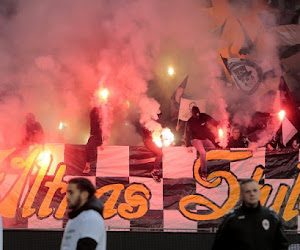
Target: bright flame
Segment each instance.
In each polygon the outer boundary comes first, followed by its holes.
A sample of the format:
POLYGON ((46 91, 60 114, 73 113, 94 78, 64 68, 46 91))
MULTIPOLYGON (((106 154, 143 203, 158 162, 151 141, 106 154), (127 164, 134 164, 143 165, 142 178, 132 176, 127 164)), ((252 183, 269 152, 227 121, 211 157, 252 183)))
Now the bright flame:
POLYGON ((98 96, 100 100, 101 101, 105 103, 107 102, 109 95, 110 94, 108 89, 106 88, 102 89, 101 88, 98 92, 98 96))
POLYGON ((170 76, 174 75, 175 72, 173 67, 170 66, 168 69, 168 73, 170 76))
POLYGON ((223 129, 219 128, 218 131, 219 138, 223 138, 224 134, 224 133, 223 129))
POLYGON ((128 108, 130 107, 130 103, 127 99, 126 104, 128 108))
POLYGON ((157 146, 161 148, 163 145, 162 146, 161 133, 158 131, 154 131, 152 134, 152 140, 157 146))
POLYGON ((281 110, 278 114, 279 120, 282 121, 283 121, 284 118, 286 114, 287 113, 283 110, 281 110))
POLYGON ((152 134, 152 139, 155 144, 159 147, 169 147, 174 141, 174 135, 169 128, 163 128, 161 132, 159 131, 154 131, 152 134))
POLYGON ((40 167, 45 168, 48 166, 51 160, 51 152, 47 150, 48 151, 42 151, 39 155, 37 159, 37 162, 40 167))

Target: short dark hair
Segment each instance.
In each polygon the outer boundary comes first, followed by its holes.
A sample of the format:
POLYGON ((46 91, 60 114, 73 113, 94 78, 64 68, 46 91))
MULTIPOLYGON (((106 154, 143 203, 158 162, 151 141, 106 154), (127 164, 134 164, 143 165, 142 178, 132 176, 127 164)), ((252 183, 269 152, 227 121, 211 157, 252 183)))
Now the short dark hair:
POLYGON ((89 199, 90 198, 95 194, 96 190, 94 186, 89 179, 88 179, 81 177, 77 177, 79 178, 74 178, 69 181, 69 184, 76 184, 78 189, 82 192, 85 191, 87 191, 89 195, 89 199))
POLYGON ((256 182, 257 183, 254 179, 248 178, 249 179, 244 179, 240 181, 240 187, 241 187, 245 184, 252 182, 256 182))
POLYGON ((200 110, 197 106, 193 106, 192 108, 192 112, 199 112, 200 114, 200 110))

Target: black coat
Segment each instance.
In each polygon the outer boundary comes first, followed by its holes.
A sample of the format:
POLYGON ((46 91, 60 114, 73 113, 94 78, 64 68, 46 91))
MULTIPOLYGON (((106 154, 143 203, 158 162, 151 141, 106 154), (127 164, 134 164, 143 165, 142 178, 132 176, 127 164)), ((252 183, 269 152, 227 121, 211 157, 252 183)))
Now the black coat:
POLYGON ((200 114, 199 118, 194 118, 193 116, 187 121, 186 132, 185 143, 186 141, 186 146, 191 146, 191 140, 195 139, 202 140, 208 139, 212 141, 214 144, 215 140, 214 135, 209 127, 209 124, 216 127, 217 126, 217 122, 210 116, 204 113, 200 113, 200 114))
POLYGON ((234 210, 233 210, 226 215, 219 229, 212 250, 225 249, 229 249, 236 250, 234 249, 253 250, 288 250, 288 242, 282 228, 281 220, 274 210, 260 205, 256 208, 249 208, 244 205, 234 210))

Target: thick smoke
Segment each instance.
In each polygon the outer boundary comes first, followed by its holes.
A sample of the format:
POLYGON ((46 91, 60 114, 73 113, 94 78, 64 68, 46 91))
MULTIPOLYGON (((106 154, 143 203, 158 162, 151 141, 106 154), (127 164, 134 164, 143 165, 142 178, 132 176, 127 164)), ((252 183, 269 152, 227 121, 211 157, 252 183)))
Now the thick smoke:
MULTIPOLYGON (((240 30, 233 34, 231 30, 225 30, 221 38, 210 31, 228 18, 228 25, 236 21, 236 17, 243 21, 256 15, 261 6, 255 2, 240 13, 236 11, 236 1, 212 1, 215 10, 202 8, 205 1, 190 0, 186 1, 176 0, 161 1, 157 0, 150 1, 136 0, 115 1, 53 0, 38 1, 37 0, 5 2, 1 5, 2 14, 0 20, 0 54, 2 59, 0 63, 1 80, 0 95, 0 111, 1 127, 0 142, 3 147, 15 146, 20 140, 19 128, 24 120, 24 113, 34 112, 37 120, 41 122, 49 142, 85 143, 88 135, 89 115, 92 106, 97 105, 97 91, 101 88, 108 88, 110 92, 108 102, 102 106, 104 112, 104 133, 107 140, 111 138, 109 143, 133 145, 140 143, 140 137, 137 133, 138 123, 159 127, 157 114, 162 110, 166 121, 169 117, 167 107, 171 96, 180 81, 188 74, 191 75, 185 93, 193 99, 206 98, 209 113, 226 127, 229 119, 227 104, 233 99, 231 95, 225 95, 224 82, 221 78, 223 71, 218 56, 231 41, 226 35, 230 33, 233 38, 243 36, 240 30), (165 72, 170 63, 175 67, 176 75, 171 79, 165 72), (58 131, 60 121, 67 123, 63 131, 58 131), (14 133, 6 133, 13 128, 14 133), (227 2, 231 6, 224 8, 227 2), (156 97, 153 93, 160 93, 156 97)), ((260 55, 267 64, 274 56, 273 45, 268 45, 266 53, 260 55)), ((246 23, 251 37, 255 37, 257 26, 246 23)), ((241 47, 243 39, 238 39, 235 49, 241 47)))

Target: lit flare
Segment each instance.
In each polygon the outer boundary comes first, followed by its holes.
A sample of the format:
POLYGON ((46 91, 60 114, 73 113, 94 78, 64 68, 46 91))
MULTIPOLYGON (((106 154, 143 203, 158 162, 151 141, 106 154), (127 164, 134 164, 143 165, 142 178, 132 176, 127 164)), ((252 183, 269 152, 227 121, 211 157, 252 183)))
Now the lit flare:
POLYGON ((106 103, 107 103, 110 92, 109 91, 107 88, 101 88, 103 89, 99 89, 98 94, 98 96, 101 102, 106 103))
POLYGON ((173 67, 169 66, 171 67, 168 67, 168 73, 170 76, 174 75, 175 71, 173 67))
POLYGON ((65 123, 61 121, 60 122, 58 128, 60 130, 65 129, 63 128, 67 127, 66 123, 65 123))
POLYGON ((222 139, 224 136, 224 132, 222 128, 219 128, 218 131, 219 138, 222 139))
POLYGON ((152 139, 155 144, 159 147, 168 147, 172 145, 174 141, 175 138, 174 135, 169 128, 164 128, 160 131, 154 131, 152 134, 152 139))
POLYGON ((280 110, 282 111, 278 112, 278 117, 280 121, 284 121, 283 120, 286 114, 285 110, 280 110))
POLYGON ((37 158, 37 163, 42 169, 43 167, 43 169, 47 167, 51 161, 51 152, 47 150, 43 151, 42 151, 37 158))

